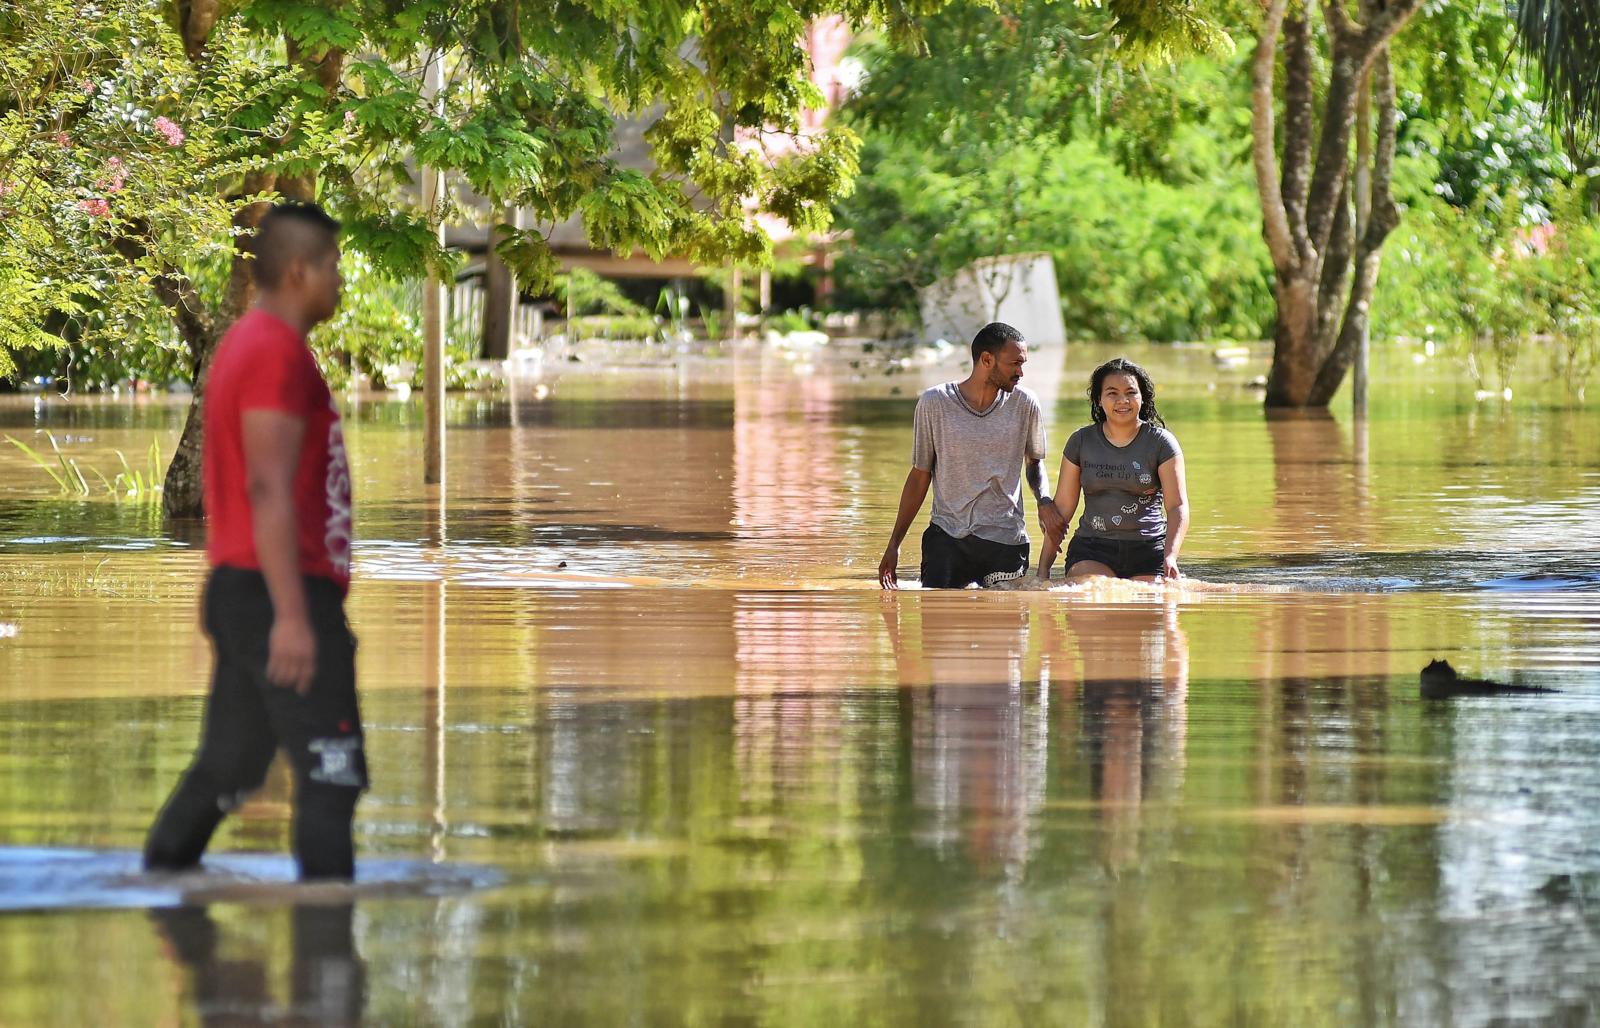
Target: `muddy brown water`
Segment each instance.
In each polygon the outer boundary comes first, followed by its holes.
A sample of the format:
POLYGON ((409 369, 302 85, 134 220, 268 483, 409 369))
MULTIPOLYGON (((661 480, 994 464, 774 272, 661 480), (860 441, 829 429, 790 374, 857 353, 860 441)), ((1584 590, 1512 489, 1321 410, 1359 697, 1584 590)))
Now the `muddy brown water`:
MULTIPOLYGON (((213 883, 165 889, 129 873, 146 825, 188 758, 198 729, 207 651, 194 628, 203 557, 137 504, 59 499, 45 474, 0 442, 0 907, 0 1024, 725 1022, 1422 1024, 1587 1023, 1600 1019, 1600 499, 1600 416, 1549 394, 1483 404, 1445 363, 1385 353, 1366 431, 1343 418, 1266 420, 1244 383, 1261 365, 1219 370, 1205 349, 1141 348, 1187 456, 1194 514, 1185 570, 1236 592, 879 593, 873 580, 908 458, 910 410, 917 388, 958 374, 953 357, 883 374, 878 354, 741 352, 613 372, 565 367, 503 395, 453 397, 446 490, 421 487, 419 408, 393 399, 350 401, 347 412, 358 507, 354 621, 374 777, 356 829, 367 891, 325 896, 287 884, 288 785, 280 774, 219 833, 213 883), (1436 655, 1469 673, 1554 687, 1551 694, 1422 703, 1415 673, 1436 655)), ((183 409, 168 400, 0 397, 0 430, 104 471, 174 440, 183 409)), ((1085 374, 1105 348, 1037 353, 1027 380, 1045 398, 1055 447, 1083 420, 1085 374)), ((902 557, 914 576, 916 533, 902 557)))

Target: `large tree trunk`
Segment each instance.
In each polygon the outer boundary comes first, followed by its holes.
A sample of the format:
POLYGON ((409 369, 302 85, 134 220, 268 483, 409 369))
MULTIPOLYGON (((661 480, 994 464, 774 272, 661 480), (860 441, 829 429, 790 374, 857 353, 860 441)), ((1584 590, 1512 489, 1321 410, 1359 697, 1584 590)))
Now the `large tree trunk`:
POLYGON ((1316 89, 1312 29, 1303 10, 1289 14, 1290 0, 1270 0, 1252 67, 1253 157, 1264 216, 1263 233, 1273 260, 1277 309, 1273 360, 1266 397, 1268 407, 1326 407, 1347 372, 1367 322, 1383 242, 1399 218, 1388 192, 1396 131, 1395 94, 1386 44, 1420 8, 1422 0, 1361 0, 1359 23, 1352 20, 1344 0, 1324 0, 1323 29, 1329 47, 1328 80, 1323 90, 1316 89), (1379 137, 1372 162, 1372 217, 1356 237, 1350 153, 1357 104, 1369 69, 1375 73, 1379 137), (1275 88, 1280 40, 1283 49, 1282 86, 1285 114, 1281 141, 1283 169, 1279 175, 1275 88), (1325 97, 1320 122, 1314 117, 1313 98, 1320 91, 1325 97))

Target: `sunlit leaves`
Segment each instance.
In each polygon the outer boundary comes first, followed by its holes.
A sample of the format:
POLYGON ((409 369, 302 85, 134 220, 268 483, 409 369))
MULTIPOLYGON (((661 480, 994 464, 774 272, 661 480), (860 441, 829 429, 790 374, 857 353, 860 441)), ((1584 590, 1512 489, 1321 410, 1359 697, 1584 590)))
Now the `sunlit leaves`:
POLYGON ((514 273, 525 288, 535 292, 544 292, 551 288, 560 269, 560 265, 544 236, 534 231, 521 230, 501 223, 494 228, 494 242, 496 253, 514 273))
POLYGON ((442 274, 452 274, 459 263, 459 256, 443 248, 427 218, 420 212, 359 210, 344 212, 343 235, 347 247, 366 256, 378 273, 397 278, 414 277, 421 271, 431 268, 442 274))
POLYGON ((267 37, 281 34, 307 52, 319 54, 330 49, 348 51, 357 50, 365 41, 366 33, 359 19, 362 13, 361 5, 356 3, 334 3, 323 0, 250 0, 239 5, 244 22, 267 37))

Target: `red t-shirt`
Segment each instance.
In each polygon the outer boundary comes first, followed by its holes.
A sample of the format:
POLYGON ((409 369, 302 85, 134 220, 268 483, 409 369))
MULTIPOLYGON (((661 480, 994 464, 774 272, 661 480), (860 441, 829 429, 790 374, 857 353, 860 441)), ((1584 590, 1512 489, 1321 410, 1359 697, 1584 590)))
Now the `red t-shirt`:
POLYGON ((252 309, 229 329, 219 344, 209 372, 204 399, 203 481, 208 525, 208 555, 211 564, 258 570, 243 442, 242 413, 249 410, 277 410, 305 419, 305 429, 294 487, 301 573, 331 578, 347 591, 350 575, 352 528, 351 483, 340 418, 328 387, 303 339, 287 323, 259 309, 252 309))

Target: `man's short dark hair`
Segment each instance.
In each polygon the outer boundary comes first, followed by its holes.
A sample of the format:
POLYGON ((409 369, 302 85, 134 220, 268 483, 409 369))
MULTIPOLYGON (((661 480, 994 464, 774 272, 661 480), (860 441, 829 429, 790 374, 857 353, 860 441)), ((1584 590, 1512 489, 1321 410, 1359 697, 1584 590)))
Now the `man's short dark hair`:
POLYGON ((976 334, 971 343, 971 354, 975 365, 983 353, 994 354, 997 360, 999 353, 1009 342, 1015 342, 1020 344, 1024 341, 1022 333, 1014 327, 1003 323, 995 322, 986 325, 976 334))
POLYGON ((322 257, 336 247, 340 223, 314 203, 284 202, 273 206, 261 219, 253 238, 253 278, 257 285, 270 289, 280 284, 287 268, 295 259, 312 260, 322 257))

